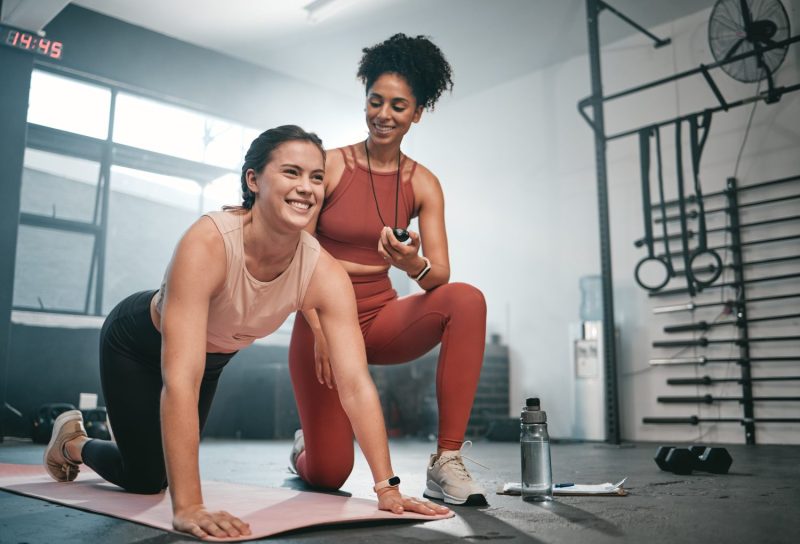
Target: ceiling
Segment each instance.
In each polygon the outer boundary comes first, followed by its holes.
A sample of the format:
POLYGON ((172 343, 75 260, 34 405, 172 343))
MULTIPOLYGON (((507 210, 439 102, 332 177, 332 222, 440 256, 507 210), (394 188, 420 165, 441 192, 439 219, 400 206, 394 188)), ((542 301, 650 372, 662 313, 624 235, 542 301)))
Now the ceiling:
MULTIPOLYGON (((271 69, 343 94, 352 95, 359 90, 354 74, 362 48, 380 41, 397 32, 429 35, 445 52, 454 68, 457 95, 463 97, 586 52, 585 0, 337 0, 342 6, 328 18, 312 24, 304 8, 312 0, 135 0, 74 0, 72 3, 145 28, 271 69)), ((666 22, 711 7, 713 0, 610 0, 610 4, 646 27, 666 22)), ((601 37, 607 42, 634 33, 632 29, 608 12, 601 17, 601 37)))

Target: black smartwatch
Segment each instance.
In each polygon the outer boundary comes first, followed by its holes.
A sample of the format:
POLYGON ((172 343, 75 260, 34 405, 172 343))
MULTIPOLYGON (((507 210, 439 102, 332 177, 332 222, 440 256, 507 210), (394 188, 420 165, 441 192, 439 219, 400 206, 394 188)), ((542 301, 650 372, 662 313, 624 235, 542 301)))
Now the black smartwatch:
POLYGON ((378 492, 379 490, 384 489, 390 487, 398 487, 400 483, 400 478, 395 475, 387 479, 376 483, 373 488, 374 492, 378 492))

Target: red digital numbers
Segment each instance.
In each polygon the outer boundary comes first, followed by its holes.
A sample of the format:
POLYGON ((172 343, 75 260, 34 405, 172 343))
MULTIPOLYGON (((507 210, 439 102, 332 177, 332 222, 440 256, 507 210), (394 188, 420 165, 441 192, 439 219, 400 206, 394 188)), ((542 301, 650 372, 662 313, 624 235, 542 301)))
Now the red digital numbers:
POLYGON ((5 35, 5 44, 55 59, 61 59, 63 52, 63 42, 55 41, 29 33, 13 29, 9 29, 5 35))
POLYGON ((54 59, 61 59, 63 45, 62 42, 54 41, 51 46, 49 56, 54 59))

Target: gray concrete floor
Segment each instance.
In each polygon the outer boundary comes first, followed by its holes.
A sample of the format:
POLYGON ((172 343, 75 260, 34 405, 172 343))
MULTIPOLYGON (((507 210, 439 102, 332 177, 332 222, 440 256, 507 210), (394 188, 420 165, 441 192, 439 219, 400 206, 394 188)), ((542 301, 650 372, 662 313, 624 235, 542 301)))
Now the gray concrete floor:
MULTIPOLYGON (((488 508, 455 507, 457 517, 437 522, 355 525, 306 530, 266 539, 274 543, 311 543, 332 542, 365 543, 415 543, 497 541, 555 543, 589 542, 670 543, 795 543, 800 529, 800 446, 727 446, 735 460, 728 475, 695 474, 683 477, 660 471, 653 462, 655 444, 625 444, 622 448, 590 443, 552 445, 554 481, 601 483, 627 477, 628 497, 561 497, 546 505, 526 504, 520 498, 493 494, 498 484, 519 480, 518 444, 478 442, 468 455, 491 468, 486 470, 467 462, 476 478, 491 491, 488 508)), ((194 541, 187 537, 0 491, 0 543, 73 543, 96 542, 161 544, 194 541)), ((302 482, 286 471, 289 441, 205 441, 201 445, 201 467, 203 478, 258 485, 302 488, 302 482)), ((424 486, 425 466, 432 444, 416 441, 397 440, 392 442, 393 463, 407 494, 420 495, 424 486)), ((44 446, 8 439, 0 445, 0 462, 35 463, 40 461, 44 446)), ((366 464, 359 453, 354 471, 342 490, 357 497, 372 498, 371 478, 366 464)))

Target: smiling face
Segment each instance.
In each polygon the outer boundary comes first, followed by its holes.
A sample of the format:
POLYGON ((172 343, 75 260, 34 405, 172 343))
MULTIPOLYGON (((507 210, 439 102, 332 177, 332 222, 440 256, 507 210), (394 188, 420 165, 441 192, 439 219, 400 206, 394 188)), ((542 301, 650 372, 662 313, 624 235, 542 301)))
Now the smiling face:
POLYGON ((367 90, 366 109, 366 120, 370 137, 375 144, 384 144, 399 143, 410 128, 411 124, 419 121, 423 110, 422 106, 418 106, 411 88, 404 77, 394 73, 385 73, 376 79, 372 86, 367 90))
POLYGON ((281 144, 273 150, 269 161, 260 174, 251 169, 247 171, 247 185, 257 196, 253 207, 264 217, 278 229, 296 231, 304 229, 310 222, 316 210, 322 203, 324 196, 324 187, 323 183, 324 167, 323 155, 318 147, 309 141, 293 140, 281 144))

